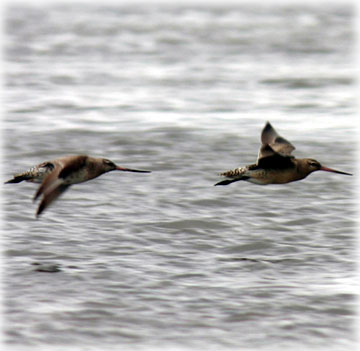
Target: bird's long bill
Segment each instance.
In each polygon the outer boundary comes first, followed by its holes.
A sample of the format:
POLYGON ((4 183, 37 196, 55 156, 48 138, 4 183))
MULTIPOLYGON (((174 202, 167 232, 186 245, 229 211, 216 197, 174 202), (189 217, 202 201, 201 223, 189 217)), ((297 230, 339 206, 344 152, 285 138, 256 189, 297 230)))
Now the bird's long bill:
POLYGON ((123 171, 132 172, 147 173, 151 173, 151 171, 143 170, 139 170, 127 168, 122 167, 118 166, 117 165, 116 170, 123 171))
POLYGON ((320 169, 320 170, 330 172, 341 174, 348 175, 352 176, 352 174, 336 170, 326 167, 322 166, 320 169))

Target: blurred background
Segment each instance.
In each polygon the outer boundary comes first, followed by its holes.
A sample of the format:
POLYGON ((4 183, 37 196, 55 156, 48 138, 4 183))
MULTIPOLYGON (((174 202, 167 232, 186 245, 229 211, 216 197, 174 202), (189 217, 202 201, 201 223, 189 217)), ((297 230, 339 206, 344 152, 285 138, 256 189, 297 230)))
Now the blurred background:
POLYGON ((240 181, 225 187, 214 187, 220 172, 256 162, 262 126, 269 120, 279 133, 296 146, 295 157, 312 157, 329 167, 354 173, 356 160, 354 151, 356 110, 355 95, 355 9, 351 2, 319 3, 226 3, 194 4, 58 3, 8 4, 4 9, 4 67, 5 71, 3 177, 7 178, 36 164, 68 154, 85 154, 108 158, 122 166, 152 170, 151 174, 109 173, 100 178, 72 188, 36 221, 32 198, 37 186, 27 183, 4 185, 4 340, 7 350, 17 349, 132 350, 355 350, 356 302, 355 177, 319 172, 300 182, 262 187, 240 181), (39 272, 41 266, 58 272, 39 272))

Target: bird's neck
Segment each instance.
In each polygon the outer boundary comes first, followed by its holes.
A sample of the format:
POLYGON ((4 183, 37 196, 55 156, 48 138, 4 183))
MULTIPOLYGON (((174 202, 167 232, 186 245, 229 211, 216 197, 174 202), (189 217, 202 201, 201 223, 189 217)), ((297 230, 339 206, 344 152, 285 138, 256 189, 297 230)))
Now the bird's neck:
POLYGON ((294 161, 296 166, 297 172, 299 176, 299 179, 302 179, 308 176, 312 171, 313 170, 310 170, 308 166, 307 159, 295 159, 294 161))

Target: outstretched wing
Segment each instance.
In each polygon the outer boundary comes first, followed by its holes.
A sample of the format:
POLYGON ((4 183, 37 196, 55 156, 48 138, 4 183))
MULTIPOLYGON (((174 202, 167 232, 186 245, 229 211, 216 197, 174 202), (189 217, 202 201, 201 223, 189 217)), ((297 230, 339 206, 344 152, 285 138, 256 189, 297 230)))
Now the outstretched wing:
POLYGON ((263 168, 286 168, 291 166, 293 157, 291 153, 295 148, 291 143, 279 135, 268 121, 262 131, 261 139, 262 144, 260 148, 257 161, 257 165, 263 168))
POLYGON ((33 200, 35 201, 39 196, 43 195, 43 197, 37 211, 36 215, 37 217, 62 193, 66 190, 68 186, 63 184, 63 179, 59 179, 59 173, 63 170, 63 166, 61 162, 57 162, 55 168, 51 173, 46 176, 38 189, 35 195, 33 200))
POLYGON ((34 197, 34 202, 39 196, 43 195, 43 197, 36 214, 38 216, 56 199, 71 185, 65 183, 65 178, 70 174, 79 170, 84 166, 86 162, 87 156, 75 156, 73 157, 66 157, 56 160, 55 165, 55 169, 49 174, 45 177, 42 183, 38 189, 34 197))
POLYGON ((57 187, 62 184, 63 180, 60 180, 58 176, 62 169, 63 168, 61 163, 57 163, 54 170, 44 178, 34 197, 34 201, 41 195, 45 195, 50 192, 57 187))
POLYGON ((36 215, 37 218, 54 200, 56 200, 65 190, 66 192, 67 188, 71 185, 61 184, 52 190, 45 193, 44 194, 43 198, 39 206, 36 215))
POLYGON ((41 185, 38 189, 34 197, 34 202, 40 195, 44 194, 44 196, 59 186, 63 184, 66 177, 84 167, 86 162, 87 156, 71 156, 67 157, 61 158, 55 161, 55 169, 48 175, 44 179, 41 185))

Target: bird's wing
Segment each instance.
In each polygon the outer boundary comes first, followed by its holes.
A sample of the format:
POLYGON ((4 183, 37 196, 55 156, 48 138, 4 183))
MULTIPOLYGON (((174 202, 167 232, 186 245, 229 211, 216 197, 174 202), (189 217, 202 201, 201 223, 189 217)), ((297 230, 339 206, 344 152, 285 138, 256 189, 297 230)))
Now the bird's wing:
POLYGON ((264 156, 263 156, 257 160, 257 165, 259 168, 268 169, 283 169, 290 168, 294 167, 294 162, 293 164, 294 156, 289 155, 285 156, 272 150, 270 146, 268 146, 264 152, 264 156))
POLYGON ((66 191, 70 184, 65 184, 65 178, 69 175, 79 170, 84 166, 86 162, 87 156, 70 156, 55 160, 54 163, 55 167, 53 171, 45 177, 42 183, 38 189, 34 197, 34 202, 39 196, 43 195, 43 198, 38 208, 36 216, 38 217, 47 207, 65 191, 66 191))
POLYGON ((71 185, 62 184, 45 193, 41 202, 37 210, 36 217, 38 217, 47 207, 65 191, 67 190, 67 188, 71 185))
POLYGON ((53 162, 55 166, 54 170, 48 175, 44 179, 41 185, 37 191, 34 197, 34 202, 40 195, 44 194, 44 196, 51 192, 59 186, 63 184, 66 177, 71 174, 79 170, 84 166, 86 162, 87 156, 70 156, 68 157, 60 158, 54 161, 53 162))
POLYGON ((265 168, 270 168, 267 166, 271 165, 275 168, 287 167, 291 161, 292 158, 291 153, 295 148, 291 143, 279 135, 268 121, 262 131, 261 138, 262 145, 259 150, 257 162, 258 165, 265 168))
POLYGON ((59 178, 65 178, 69 175, 78 171, 86 165, 86 162, 88 158, 88 156, 84 155, 80 155, 78 156, 74 156, 66 157, 63 159, 59 159, 59 161, 66 160, 60 172, 59 173, 59 178))
POLYGON ((268 156, 269 151, 266 147, 268 144, 272 150, 276 152, 285 156, 289 156, 295 148, 291 143, 279 135, 272 126, 268 121, 262 131, 261 138, 262 145, 259 153, 259 157, 268 156))
POLYGON ((63 183, 63 179, 59 179, 59 174, 63 168, 63 164, 60 162, 56 162, 55 168, 51 173, 46 176, 37 191, 35 195, 33 200, 35 201, 39 196, 44 194, 44 196, 48 193, 49 193, 57 187, 63 183))

